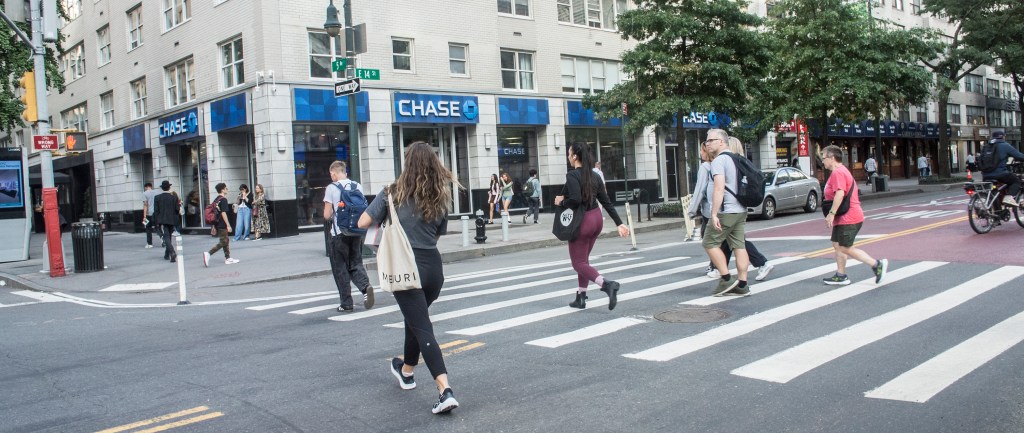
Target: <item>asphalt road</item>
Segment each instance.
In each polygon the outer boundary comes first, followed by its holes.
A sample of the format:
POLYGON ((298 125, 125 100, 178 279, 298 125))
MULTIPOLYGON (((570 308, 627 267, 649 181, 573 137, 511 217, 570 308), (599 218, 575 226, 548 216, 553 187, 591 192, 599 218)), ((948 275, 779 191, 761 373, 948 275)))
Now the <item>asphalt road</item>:
MULTIPOLYGON (((618 308, 608 311, 605 296, 592 286, 587 310, 568 309, 576 285, 565 248, 549 248, 446 264, 447 286, 431 310, 460 408, 445 417, 429 413, 437 394, 425 365, 417 367, 417 389, 402 391, 388 370, 388 359, 401 353, 403 333, 393 299, 381 294, 375 309, 338 316, 335 297, 174 308, 97 308, 65 302, 37 302, 0 287, 0 431, 7 432, 396 432, 706 431, 721 432, 1024 432, 1024 344, 1022 229, 1011 222, 984 236, 971 233, 955 192, 868 203, 864 250, 891 263, 888 277, 876 287, 866 265, 850 266, 851 286, 824 286, 820 280, 835 271, 821 214, 787 214, 773 220, 750 222, 750 237, 776 266, 767 280, 753 284, 751 297, 709 298, 715 282, 702 275, 706 259, 698 243, 680 243, 681 233, 661 232, 639 236, 639 251, 630 252, 628 241, 601 239, 594 252, 596 268, 622 283, 618 308), (654 316, 675 309, 689 318, 727 317, 705 323, 670 323, 654 316)), ((280 294, 329 291, 330 280, 318 278, 277 283, 280 294)))

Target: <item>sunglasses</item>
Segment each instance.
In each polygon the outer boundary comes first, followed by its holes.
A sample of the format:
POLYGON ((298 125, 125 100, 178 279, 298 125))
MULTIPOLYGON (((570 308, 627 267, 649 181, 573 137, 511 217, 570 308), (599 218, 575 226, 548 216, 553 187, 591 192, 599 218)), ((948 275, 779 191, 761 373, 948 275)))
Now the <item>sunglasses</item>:
POLYGON ((703 146, 707 146, 710 143, 714 141, 722 141, 722 139, 714 138, 713 139, 709 139, 702 143, 703 146))

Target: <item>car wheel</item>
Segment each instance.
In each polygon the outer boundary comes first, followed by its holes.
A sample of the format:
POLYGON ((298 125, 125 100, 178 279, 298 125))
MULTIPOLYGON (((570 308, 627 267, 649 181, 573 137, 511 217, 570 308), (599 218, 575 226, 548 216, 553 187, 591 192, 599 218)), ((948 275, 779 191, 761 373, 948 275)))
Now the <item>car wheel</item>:
POLYGON ((771 219, 775 217, 776 211, 776 205, 775 200, 771 197, 765 198, 762 208, 762 217, 765 219, 771 219))
POLYGON ((817 195, 815 191, 811 191, 808 195, 806 203, 804 207, 805 212, 811 213, 818 209, 818 202, 817 195))

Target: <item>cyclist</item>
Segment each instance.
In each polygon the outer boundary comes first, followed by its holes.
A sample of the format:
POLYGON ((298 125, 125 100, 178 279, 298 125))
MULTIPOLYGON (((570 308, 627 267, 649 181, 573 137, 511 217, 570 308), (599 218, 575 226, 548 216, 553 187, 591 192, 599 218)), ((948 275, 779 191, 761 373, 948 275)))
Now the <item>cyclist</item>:
POLYGON ((1007 159, 1010 155, 1020 160, 1024 160, 1024 154, 1014 148, 1004 140, 1005 135, 1003 131, 993 131, 991 137, 990 143, 995 146, 994 154, 997 162, 995 167, 992 171, 982 172, 983 178, 986 182, 997 181, 1004 183, 1008 186, 1007 191, 1003 199, 1005 205, 1016 207, 1020 206, 1014 198, 1021 191, 1021 179, 1007 168, 1007 159))

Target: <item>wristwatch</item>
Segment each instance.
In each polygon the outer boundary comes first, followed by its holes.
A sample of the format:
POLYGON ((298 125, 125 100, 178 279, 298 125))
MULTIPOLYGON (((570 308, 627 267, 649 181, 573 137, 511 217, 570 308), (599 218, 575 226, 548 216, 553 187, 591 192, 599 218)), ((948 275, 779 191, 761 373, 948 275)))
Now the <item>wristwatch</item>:
POLYGON ((834 215, 832 216, 836 215, 836 212, 835 211, 831 211, 830 210, 829 215, 834 215))

